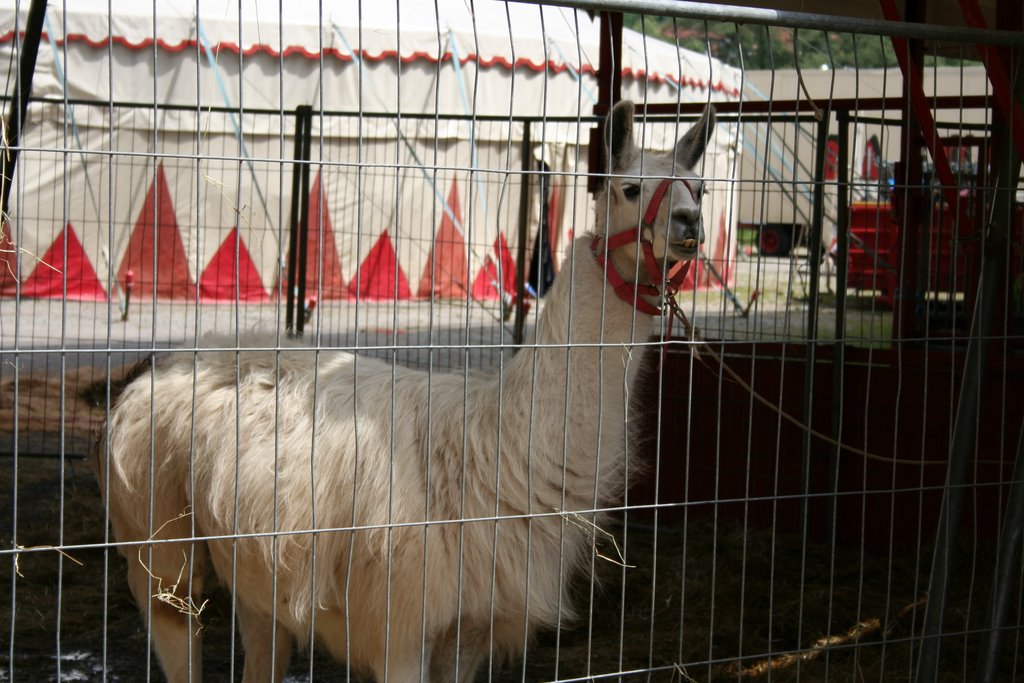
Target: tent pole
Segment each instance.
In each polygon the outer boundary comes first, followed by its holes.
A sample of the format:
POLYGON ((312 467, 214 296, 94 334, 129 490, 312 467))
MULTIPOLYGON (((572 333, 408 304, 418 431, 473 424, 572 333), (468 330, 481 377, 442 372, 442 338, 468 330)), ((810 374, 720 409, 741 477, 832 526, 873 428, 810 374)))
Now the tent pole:
POLYGON ((309 233, 309 219, 311 139, 312 118, 313 114, 312 107, 307 106, 302 109, 304 121, 302 145, 302 159, 300 165, 301 189, 299 195, 299 217, 298 256, 295 335, 299 338, 303 337, 305 321, 307 271, 308 267, 309 233))
POLYGON ((31 0, 24 39, 22 43, 14 99, 5 121, 5 134, 3 142, 3 154, 0 154, 0 182, 2 189, 0 196, 0 220, 5 221, 8 215, 10 193, 19 151, 20 136, 26 117, 43 25, 45 17, 46 0, 31 0))

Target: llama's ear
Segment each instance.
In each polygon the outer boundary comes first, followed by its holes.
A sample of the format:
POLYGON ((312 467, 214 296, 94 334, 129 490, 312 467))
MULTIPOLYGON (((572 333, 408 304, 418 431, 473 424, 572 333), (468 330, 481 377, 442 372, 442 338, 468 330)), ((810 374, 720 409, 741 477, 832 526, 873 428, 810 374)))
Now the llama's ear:
POLYGON ((634 106, 631 101, 623 100, 616 104, 609 113, 605 126, 605 140, 609 172, 623 169, 629 164, 635 151, 632 129, 634 114, 634 106))
POLYGON ((675 149, 676 163, 687 169, 693 169, 704 153, 715 126, 716 114, 714 106, 709 104, 705 109, 701 117, 697 122, 677 143, 675 149))

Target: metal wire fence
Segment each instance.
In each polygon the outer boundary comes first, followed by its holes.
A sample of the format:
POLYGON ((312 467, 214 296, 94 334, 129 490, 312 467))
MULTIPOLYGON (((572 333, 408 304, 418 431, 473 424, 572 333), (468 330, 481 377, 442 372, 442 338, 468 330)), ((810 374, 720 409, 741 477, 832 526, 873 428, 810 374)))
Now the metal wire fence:
POLYGON ((1021 666, 1021 406, 1022 228, 1019 109, 994 59, 1019 70, 1021 34, 990 31, 985 52, 980 31, 679 3, 575 3, 582 8, 440 1, 318 10, 247 1, 225 8, 173 3, 49 7, 28 108, 17 66, 31 50, 29 9, 9 2, 0 11, 13 30, 0 39, 10 76, 4 102, 18 162, 3 169, 11 193, 0 238, 0 495, 4 499, 1 680, 163 680, 359 680, 1016 680, 1021 666), (712 42, 728 37, 750 56, 751 32, 712 20, 754 22, 778 67, 759 70, 714 59, 712 42), (782 67, 786 52, 817 44, 823 68, 782 67), (639 244, 607 241, 636 227, 651 238, 652 266, 639 244), (623 30, 616 11, 644 11, 644 34, 623 30), (892 45, 870 68, 857 61, 866 43, 892 45), (836 58, 847 37, 856 44, 852 64, 836 58), (609 108, 616 87, 637 111, 609 108), (672 264, 688 259, 689 271, 665 285, 672 264), (718 112, 707 136, 701 114, 710 102, 718 112))

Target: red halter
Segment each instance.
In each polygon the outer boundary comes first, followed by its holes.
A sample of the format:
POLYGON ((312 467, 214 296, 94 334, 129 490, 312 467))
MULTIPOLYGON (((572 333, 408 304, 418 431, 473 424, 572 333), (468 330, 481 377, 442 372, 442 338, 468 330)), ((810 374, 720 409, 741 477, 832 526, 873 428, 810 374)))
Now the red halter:
POLYGON ((643 233, 644 228, 653 228, 661 203, 672 183, 681 182, 697 202, 697 195, 686 178, 668 178, 661 181, 653 194, 640 224, 607 238, 607 245, 603 235, 595 235, 591 247, 594 257, 604 273, 606 281, 611 285, 619 298, 642 312, 657 316, 664 313, 666 304, 672 301, 688 272, 691 260, 677 262, 664 276, 653 253, 653 244, 643 233), (646 270, 652 284, 639 284, 626 281, 606 259, 606 252, 634 242, 639 242, 644 259, 646 270), (657 307, 646 300, 642 296, 660 297, 663 303, 657 307))

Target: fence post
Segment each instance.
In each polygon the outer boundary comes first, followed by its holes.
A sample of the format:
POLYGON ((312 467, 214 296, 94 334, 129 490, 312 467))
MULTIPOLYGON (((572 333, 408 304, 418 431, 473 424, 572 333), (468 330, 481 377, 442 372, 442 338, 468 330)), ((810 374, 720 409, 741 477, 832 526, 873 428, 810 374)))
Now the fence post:
MULTIPOLYGON (((850 185, 850 138, 849 134, 850 114, 848 110, 842 109, 837 112, 838 132, 836 243, 835 261, 836 273, 836 301, 832 379, 832 397, 831 436, 838 443, 842 442, 843 405, 845 382, 845 321, 847 301, 847 276, 849 249, 850 210, 849 206, 852 189, 850 185)), ((838 487, 841 450, 837 444, 830 462, 829 484, 832 497, 829 508, 829 534, 835 548, 835 531, 838 512, 838 487)))
POLYGON ((46 0, 32 0, 29 10, 24 42, 22 44, 16 86, 11 108, 5 123, 6 135, 0 160, 0 183, 2 187, 0 198, 0 221, 5 221, 8 214, 9 201, 13 178, 19 152, 20 134, 24 126, 42 30, 45 18, 46 0))
MULTIPOLYGON (((805 331, 806 343, 803 392, 804 404, 803 409, 804 425, 813 426, 814 378, 818 333, 819 283, 822 249, 821 245, 824 216, 824 184, 825 158, 830 117, 828 111, 822 111, 816 128, 813 202, 811 232, 808 241, 808 314, 805 331)), ((804 435, 801 491, 806 495, 810 493, 812 485, 812 460, 813 436, 807 430, 804 435)), ((804 497, 802 516, 802 529, 806 540, 811 520, 810 497, 804 497)))
POLYGON ((299 338, 303 336, 306 319, 305 311, 306 307, 306 289, 308 262, 309 236, 310 173, 312 113, 312 108, 305 105, 302 109, 302 114, 305 120, 302 154, 302 161, 300 165, 301 185, 300 197, 298 255, 295 336, 299 338))
POLYGON ((519 214, 519 229, 516 265, 517 273, 516 282, 515 315, 513 338, 514 344, 521 345, 525 338, 525 321, 526 311, 525 307, 526 289, 526 245, 528 237, 529 222, 530 192, 531 188, 530 175, 532 164, 531 122, 527 120, 524 123, 523 137, 521 145, 522 167, 519 214))
POLYGON ((988 641, 981 647, 976 678, 977 683, 988 683, 997 680, 1005 628, 1018 581, 1020 568, 1020 552, 1024 530, 1024 426, 1018 438, 1018 445, 1013 476, 1013 482, 1000 535, 993 586, 989 598, 989 604, 982 628, 988 632, 988 641))
MULTIPOLYGON (((965 358, 963 376, 955 416, 945 487, 936 536, 916 679, 919 683, 935 681, 939 675, 941 638, 951 575, 954 571, 957 532, 961 524, 965 489, 974 455, 984 377, 997 304, 1003 300, 1008 280, 1006 276, 1008 236, 1012 234, 1012 210, 995 213, 991 229, 982 233, 982 268, 965 358)), ((1019 179, 1019 162, 1012 147, 1002 151, 994 207, 1010 208, 1019 179)))
POLYGON ((308 160, 310 146, 307 142, 311 135, 309 128, 312 118, 312 108, 304 104, 295 109, 295 141, 293 159, 292 193, 290 211, 288 263, 286 269, 286 332, 289 337, 301 336, 304 323, 304 316, 300 307, 298 318, 298 328, 296 331, 296 293, 297 277, 301 282, 304 295, 305 267, 304 259, 299 267, 299 250, 305 251, 306 237, 308 226, 308 199, 305 203, 305 208, 300 215, 300 201, 308 191, 308 163, 302 163, 308 160), (305 187, 303 187, 303 177, 305 177, 305 187), (305 216, 301 221, 300 216, 305 216))

